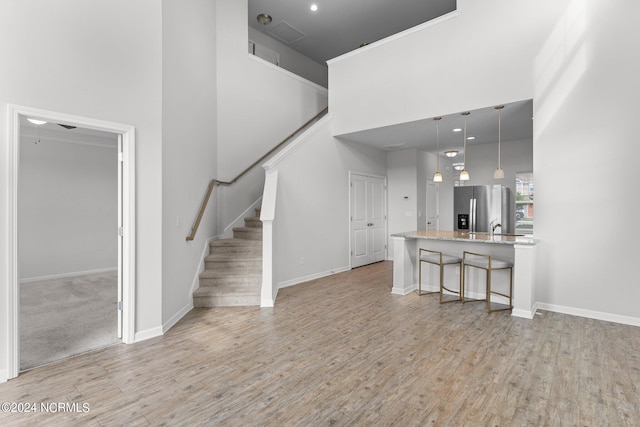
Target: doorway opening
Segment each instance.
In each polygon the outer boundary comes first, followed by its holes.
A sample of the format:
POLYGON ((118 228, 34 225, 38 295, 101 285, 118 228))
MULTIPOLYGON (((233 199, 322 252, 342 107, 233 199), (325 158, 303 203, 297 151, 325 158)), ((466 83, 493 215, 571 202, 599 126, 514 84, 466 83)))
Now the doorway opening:
POLYGON ((439 199, 439 185, 435 183, 432 179, 427 179, 426 188, 426 230, 440 230, 439 199))
POLYGON ((24 107, 10 106, 9 140, 10 156, 9 222, 10 238, 8 244, 9 261, 7 365, 8 378, 15 378, 20 371, 119 342, 134 342, 135 244, 134 215, 134 129, 130 126, 24 107))

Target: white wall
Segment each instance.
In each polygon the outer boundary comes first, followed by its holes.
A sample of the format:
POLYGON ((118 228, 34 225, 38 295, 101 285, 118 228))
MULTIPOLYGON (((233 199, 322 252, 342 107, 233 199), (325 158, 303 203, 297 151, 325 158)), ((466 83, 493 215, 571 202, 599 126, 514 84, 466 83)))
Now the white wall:
POLYGON ((268 48, 278 53, 280 62, 279 66, 293 73, 319 85, 326 88, 328 83, 328 69, 325 64, 321 64, 301 54, 280 42, 269 36, 248 26, 248 36, 249 40, 268 48))
MULTIPOLYGON (((161 325, 161 236, 161 185, 162 181, 161 160, 161 4, 153 0, 113 0, 46 2, 35 0, 5 0, 0 3, 0 55, 3 59, 0 69, 0 163, 0 225, 0 271, 8 272, 7 231, 8 212, 6 202, 9 196, 7 121, 7 107, 9 103, 136 126, 137 261, 136 294, 136 332, 151 330, 161 325)), ((8 280, 0 280, 0 300, 7 304, 8 280)), ((5 343, 7 321, 4 314, 0 318, 0 342, 5 343)), ((5 351, 0 353, 0 368, 6 365, 5 351)), ((8 312, 3 306, 2 313, 8 312)))
POLYGON ((329 63, 330 107, 336 118, 335 133, 340 134, 526 99, 534 99, 534 127, 533 152, 536 187, 536 235, 539 239, 538 300, 548 308, 596 317, 605 313, 620 321, 640 324, 640 289, 631 278, 637 277, 633 261, 637 254, 632 245, 640 236, 639 227, 625 228, 624 233, 612 232, 613 224, 627 224, 628 214, 638 209, 635 193, 633 168, 626 167, 623 158, 639 158, 640 148, 634 142, 635 98, 629 94, 639 85, 640 54, 634 43, 640 36, 635 20, 640 14, 640 4, 621 1, 572 0, 527 2, 459 0, 457 17, 408 36, 329 63), (575 206, 580 206, 581 215, 575 215, 575 206), (415 55, 419 50, 429 55, 415 55))
MULTIPOLYGON (((248 36, 247 1, 219 0, 217 4, 217 32, 216 49, 218 57, 217 66, 218 122, 218 179, 231 180, 301 125, 321 111, 327 104, 327 93, 326 89, 263 61, 254 60, 247 52, 248 36)), ((230 194, 224 201, 220 214, 220 226, 225 226, 239 215, 248 207, 241 196, 230 194)), ((248 177, 242 178, 248 182, 243 183, 245 190, 251 194, 262 194, 264 174, 260 174, 255 180, 248 177)), ((226 193, 233 193, 236 189, 228 189, 226 193)))
POLYGON ((491 0, 487 2, 459 0, 452 19, 385 44, 374 44, 351 55, 345 55, 329 62, 330 107, 336 115, 336 135, 345 133, 461 112, 489 106, 532 98, 533 72, 533 59, 569 1, 513 2, 506 0, 491 0))
POLYGON ((274 268, 275 282, 278 286, 289 285, 342 270, 350 266, 349 243, 349 171, 383 176, 387 175, 385 153, 355 144, 341 142, 331 136, 331 119, 329 118, 316 131, 296 144, 286 157, 271 166, 278 170, 278 188, 274 229, 274 268))
MULTIPOLYGON (((418 208, 418 150, 414 149, 408 149, 406 150, 394 151, 386 154, 387 160, 388 196, 387 194, 388 216, 388 235, 414 230, 418 228, 418 220, 417 216, 418 208)), ((388 249, 388 258, 393 258, 393 241, 389 236, 387 245, 388 249)), ((424 211, 424 207, 420 208, 424 211)))
MULTIPOLYGON (((510 188, 514 196, 516 192, 515 182, 516 174, 522 172, 531 172, 533 169, 533 144, 531 139, 525 139, 527 140, 501 141, 501 166, 504 172, 505 177, 502 179, 494 179, 493 175, 498 163, 497 157, 498 147, 498 143, 475 144, 467 144, 466 168, 471 178, 464 185, 489 185, 498 184, 506 186, 510 188)), ((452 179, 457 180, 460 174, 453 170, 452 179)))
POLYGON ((433 174, 430 170, 435 170, 436 166, 435 164, 436 158, 434 154, 418 150, 417 155, 417 167, 416 198, 417 220, 416 224, 418 229, 425 229, 427 225, 426 216, 426 199, 427 178, 432 179, 433 174), (430 168, 432 160, 434 164, 430 168))
POLYGON ((70 136, 66 133, 34 129, 23 126, 21 130, 18 212, 19 218, 19 263, 21 280, 34 278, 117 268, 117 209, 118 205, 117 144, 116 134, 108 139, 95 136, 79 135, 70 136))
POLYGON ((599 2, 594 0, 571 3, 556 19, 554 31, 546 35, 545 42, 535 58, 534 137, 534 176, 536 188, 536 215, 535 234, 542 241, 538 258, 541 266, 538 272, 538 300, 556 307, 569 307, 635 318, 640 325, 640 288, 637 284, 637 265, 640 228, 628 218, 639 210, 636 173, 632 163, 640 157, 640 147, 637 143, 637 99, 632 94, 639 93, 640 52, 637 48, 640 32, 636 19, 640 14, 640 3, 620 1, 599 2), (580 206, 581 215, 576 215, 575 207, 580 206))
POLYGON ((217 156, 216 51, 216 3, 206 0, 163 0, 163 34, 163 103, 162 120, 163 143, 162 230, 163 328, 167 329, 193 306, 191 290, 208 238, 216 234, 216 211, 212 197, 194 241, 186 241, 210 180, 217 175, 217 156))

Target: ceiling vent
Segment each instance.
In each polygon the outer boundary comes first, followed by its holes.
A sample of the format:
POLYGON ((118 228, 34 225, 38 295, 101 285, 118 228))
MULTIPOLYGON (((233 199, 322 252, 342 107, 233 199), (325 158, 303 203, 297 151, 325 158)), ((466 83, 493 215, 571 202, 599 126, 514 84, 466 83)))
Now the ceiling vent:
POLYGON ((284 21, 282 21, 267 30, 266 29, 266 33, 275 38, 287 44, 292 44, 304 38, 305 34, 297 30, 290 25, 284 21))

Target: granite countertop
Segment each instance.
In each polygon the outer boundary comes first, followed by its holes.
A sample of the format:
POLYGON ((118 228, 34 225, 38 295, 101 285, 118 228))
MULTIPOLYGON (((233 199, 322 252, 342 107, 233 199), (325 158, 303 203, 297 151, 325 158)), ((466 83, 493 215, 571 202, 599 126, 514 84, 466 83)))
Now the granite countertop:
POLYGON ((515 245, 536 245, 538 241, 530 236, 524 235, 503 235, 497 234, 492 236, 488 233, 481 232, 477 233, 473 233, 457 231, 416 230, 408 232, 391 234, 391 237, 397 237, 419 239, 429 239, 436 240, 484 243, 504 244, 515 245))

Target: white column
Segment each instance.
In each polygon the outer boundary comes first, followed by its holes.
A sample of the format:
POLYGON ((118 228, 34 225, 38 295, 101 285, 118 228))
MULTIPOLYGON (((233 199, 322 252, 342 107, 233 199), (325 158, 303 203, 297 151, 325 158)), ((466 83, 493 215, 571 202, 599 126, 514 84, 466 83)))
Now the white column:
POLYGON ((536 259, 537 245, 516 245, 513 246, 515 251, 514 258, 514 282, 513 293, 514 291, 512 316, 521 317, 531 319, 535 316, 536 307, 535 296, 535 289, 536 279, 535 275, 536 269, 536 259))
POLYGON ((275 300, 278 289, 274 285, 275 280, 273 252, 274 248, 273 231, 276 209, 278 175, 278 171, 271 170, 266 172, 261 211, 262 231, 263 235, 262 272, 261 307, 274 307, 275 300))
POLYGON ((415 280, 416 246, 416 240, 412 238, 407 238, 400 236, 392 236, 394 246, 393 271, 393 285, 391 293, 401 295, 406 295, 418 288, 415 280))

